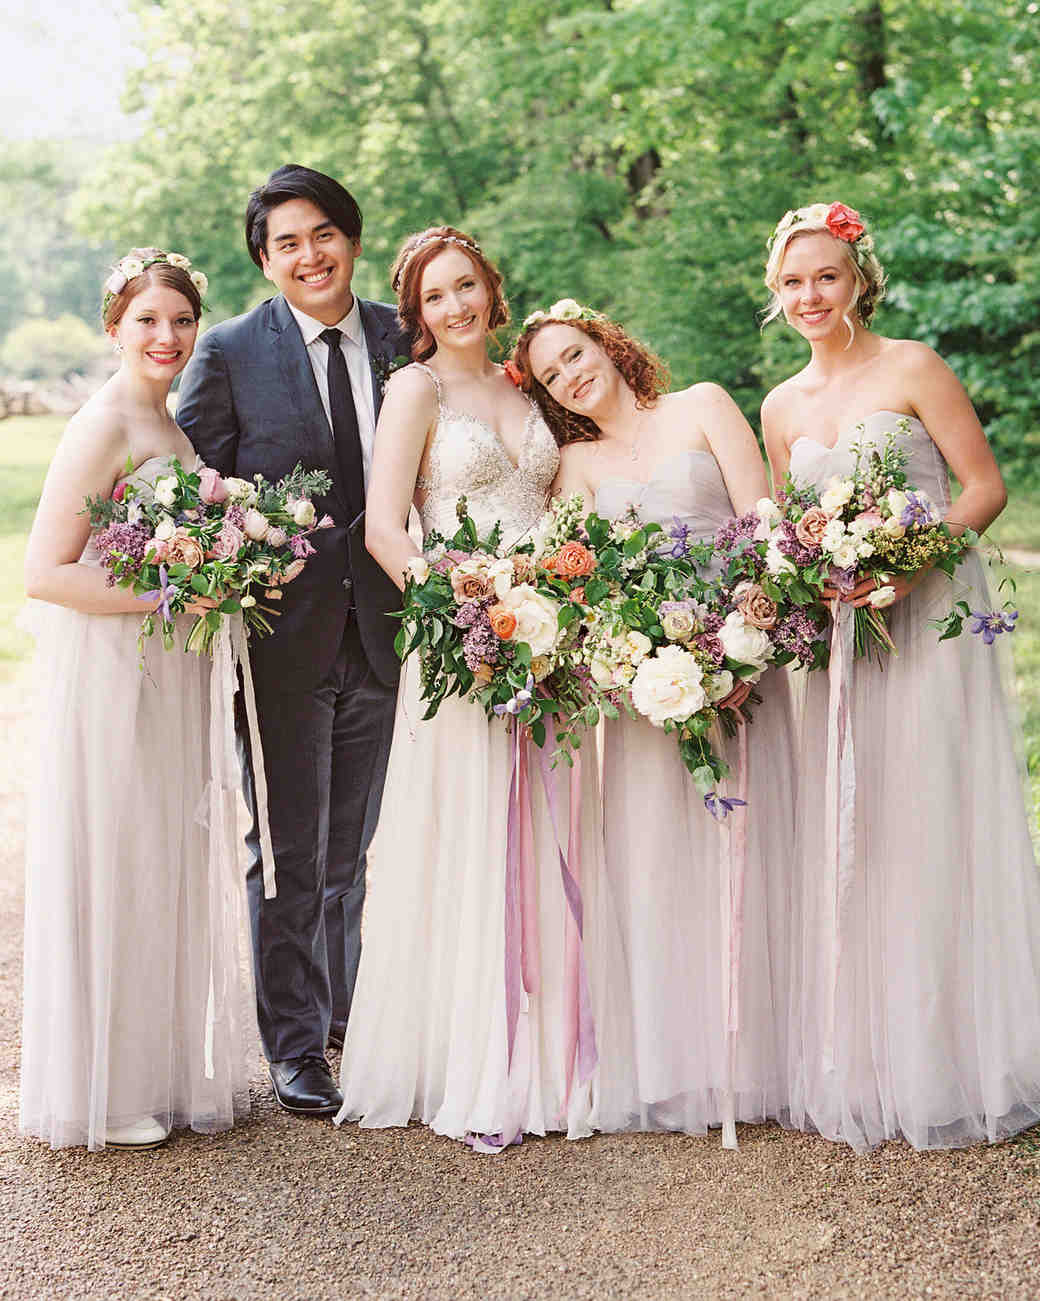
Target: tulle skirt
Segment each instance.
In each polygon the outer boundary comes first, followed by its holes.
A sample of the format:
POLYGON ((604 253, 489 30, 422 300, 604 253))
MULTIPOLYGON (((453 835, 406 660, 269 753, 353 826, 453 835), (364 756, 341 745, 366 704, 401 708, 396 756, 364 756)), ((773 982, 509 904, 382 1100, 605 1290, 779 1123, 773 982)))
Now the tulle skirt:
POLYGON ((641 720, 624 717, 606 726, 603 735, 604 826, 608 878, 620 921, 627 984, 625 1002, 633 1042, 628 1061, 605 1062, 624 1100, 623 1128, 680 1130, 701 1135, 727 1118, 756 1122, 781 1113, 786 1052, 787 928, 794 823, 792 729, 787 673, 774 669, 761 682, 762 701, 746 731, 743 781, 740 738, 722 740, 722 754, 733 770, 721 793, 744 796, 748 804, 717 823, 680 760, 675 738, 641 720))
POLYGON ((531 860, 523 926, 529 969, 510 1060, 507 1025, 505 920, 509 789, 517 760, 516 737, 503 720, 487 720, 478 705, 454 697, 445 701, 433 721, 422 722, 415 665, 409 665, 403 678, 380 821, 370 854, 360 967, 343 1051, 341 1081, 345 1101, 338 1120, 359 1119, 364 1127, 399 1126, 418 1118, 437 1132, 458 1139, 493 1136, 506 1143, 517 1135, 561 1131, 574 1139, 616 1125, 615 1099, 601 1089, 602 1062, 616 1054, 617 1021, 625 1016, 617 933, 602 867, 597 763, 588 747, 573 779, 565 764, 549 771, 545 779, 556 796, 556 827, 534 744, 527 741, 531 860), (582 845, 568 863, 580 879, 585 944, 579 948, 561 877, 559 847, 574 848, 568 824, 571 806, 582 845), (583 1072, 576 1049, 579 957, 584 959, 599 1065, 583 1072))
POLYGON ((886 614, 899 655, 852 662, 848 721, 839 725, 831 715, 828 674, 811 675, 807 688, 800 747, 799 876, 793 898, 789 1067, 790 1123, 862 1149, 899 1135, 921 1149, 1000 1139, 1040 1120, 1040 888, 1023 797, 1023 770, 1015 745, 1020 735, 1002 680, 1008 668, 1007 644, 987 647, 974 635, 940 643, 929 623, 962 597, 975 609, 991 608, 982 565, 973 554, 951 582, 936 572, 886 614), (850 810, 838 818, 841 792, 835 762, 839 726, 854 755, 855 782, 850 810))
POLYGON ((35 752, 28 787, 24 999, 20 1121, 22 1129, 54 1146, 104 1147, 107 1129, 147 1117, 208 1133, 225 1128, 249 1108, 243 1049, 247 1006, 239 959, 242 900, 225 721, 211 734, 211 709, 230 709, 230 682, 214 682, 210 660, 163 649, 157 636, 147 644, 143 671, 139 664, 137 615, 89 615, 34 602, 27 621, 37 637, 34 722, 35 752))

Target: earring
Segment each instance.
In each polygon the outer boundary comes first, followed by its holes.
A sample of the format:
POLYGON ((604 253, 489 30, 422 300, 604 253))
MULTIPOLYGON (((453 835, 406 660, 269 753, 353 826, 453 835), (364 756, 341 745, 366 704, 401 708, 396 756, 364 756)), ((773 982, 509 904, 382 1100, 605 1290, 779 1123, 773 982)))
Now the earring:
POLYGON ((118 339, 113 340, 113 350, 118 354, 122 354, 124 350, 124 347, 118 339))

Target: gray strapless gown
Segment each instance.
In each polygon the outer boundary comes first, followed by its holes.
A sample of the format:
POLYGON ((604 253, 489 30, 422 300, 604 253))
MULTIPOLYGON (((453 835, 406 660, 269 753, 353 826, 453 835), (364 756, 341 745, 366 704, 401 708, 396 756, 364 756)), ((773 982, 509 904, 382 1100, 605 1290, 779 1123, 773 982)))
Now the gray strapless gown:
MULTIPOLYGON (((827 851, 828 679, 823 673, 809 677, 800 747, 800 879, 793 895, 789 1087, 792 1124, 850 1143, 857 1151, 900 1135, 918 1148, 946 1147, 1005 1136, 1040 1120, 1040 890, 1023 799, 1023 770, 1015 752, 1020 736, 1000 675, 1009 668, 1007 638, 988 648, 972 635, 941 643, 928 623, 962 596, 974 610, 991 607, 982 562, 973 554, 950 581, 936 572, 886 614, 899 655, 852 664, 851 733, 855 759, 854 842, 842 872, 827 851)), ((856 430, 847 430, 832 449, 802 438, 792 447, 791 468, 797 479, 819 485, 852 469, 856 430)), ((945 508, 950 498, 946 463, 921 421, 911 420, 909 479, 945 508)), ((865 436, 879 443, 900 416, 880 410, 866 421, 865 436)))
MULTIPOLYGON (((700 1133, 722 1122, 731 1072, 737 1120, 756 1121, 782 1113, 786 1050, 787 920, 794 821, 792 730, 787 673, 774 669, 759 684, 763 699, 748 730, 746 838, 742 934, 735 986, 730 984, 731 933, 728 883, 739 813, 720 825, 711 817, 678 755, 675 739, 641 719, 622 718, 603 729, 603 796, 607 870, 619 912, 627 955, 635 1069, 629 1083, 631 1127, 700 1133), (735 1000, 727 1033, 728 984, 735 1000)), ((612 478, 600 483, 595 506, 600 515, 614 519, 633 504, 642 518, 669 527, 676 518, 704 540, 734 512, 720 469, 709 451, 687 451, 660 462, 648 483, 612 478)), ((738 740, 724 740, 721 751, 733 770, 728 789, 736 794, 740 768, 738 740)))

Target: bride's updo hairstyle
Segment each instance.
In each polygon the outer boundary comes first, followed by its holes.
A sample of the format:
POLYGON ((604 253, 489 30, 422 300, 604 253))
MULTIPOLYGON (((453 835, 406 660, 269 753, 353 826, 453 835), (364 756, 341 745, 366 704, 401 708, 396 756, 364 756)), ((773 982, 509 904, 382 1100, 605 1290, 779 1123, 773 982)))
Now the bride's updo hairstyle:
POLYGON ((873 241, 858 212, 839 202, 819 203, 788 211, 780 221, 769 239, 765 283, 772 296, 763 314, 762 327, 783 314, 779 291, 782 262, 792 241, 801 235, 822 233, 832 237, 852 270, 855 282, 854 296, 846 309, 845 323, 852 329, 847 313, 853 309, 864 326, 870 326, 877 306, 885 295, 886 276, 874 250, 873 241))
POLYGON ((540 330, 551 324, 568 325, 584 333, 602 348, 636 397, 637 408, 644 409, 653 406, 670 385, 670 375, 666 364, 646 346, 628 334, 617 323, 571 299, 565 299, 549 308, 547 312, 538 311, 527 317, 514 348, 511 363, 519 377, 519 387, 536 401, 549 428, 560 446, 579 441, 596 441, 602 436, 600 428, 590 418, 571 411, 558 402, 532 374, 529 354, 531 342, 540 330))
POLYGON ((468 257, 487 286, 492 300, 487 327, 492 331, 510 320, 509 308, 503 291, 501 274, 472 238, 451 226, 436 226, 410 236, 403 243, 391 269, 391 285, 398 298, 398 318, 412 341, 411 350, 413 361, 426 361, 436 350, 436 342, 422 320, 421 299, 422 276, 427 265, 437 256, 448 249, 457 248, 468 257))
POLYGON ((179 292, 188 301, 196 322, 200 320, 203 307, 202 298, 206 285, 205 277, 199 271, 192 271, 189 259, 179 254, 168 254, 156 248, 133 248, 120 260, 105 283, 101 310, 103 326, 108 330, 118 325, 133 299, 152 285, 161 285, 179 292))

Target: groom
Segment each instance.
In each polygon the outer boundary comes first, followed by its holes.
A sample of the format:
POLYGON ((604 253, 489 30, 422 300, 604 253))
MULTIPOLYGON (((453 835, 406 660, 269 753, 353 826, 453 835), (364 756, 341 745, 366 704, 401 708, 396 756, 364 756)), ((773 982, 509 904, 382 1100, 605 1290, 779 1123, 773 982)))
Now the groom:
POLYGON ((316 550, 297 579, 284 587, 273 635, 250 640, 275 860, 277 897, 264 898, 252 765, 246 728, 238 723, 246 800, 253 816, 248 881, 259 1026, 277 1101, 289 1111, 321 1115, 338 1110, 342 1100, 325 1059, 325 1045, 341 1046, 358 967, 367 847, 376 823, 392 732, 398 662, 392 646, 397 625, 386 614, 400 606, 400 594, 364 549, 364 495, 384 379, 395 356, 410 351, 390 305, 356 299, 350 288, 354 264, 361 251, 362 216, 353 197, 334 179, 299 165, 278 168, 249 198, 244 232, 251 257, 280 293, 244 315, 217 325, 202 336, 181 386, 177 419, 205 462, 225 475, 276 480, 297 465, 329 472, 333 489, 315 503, 336 525, 310 535, 316 550))

